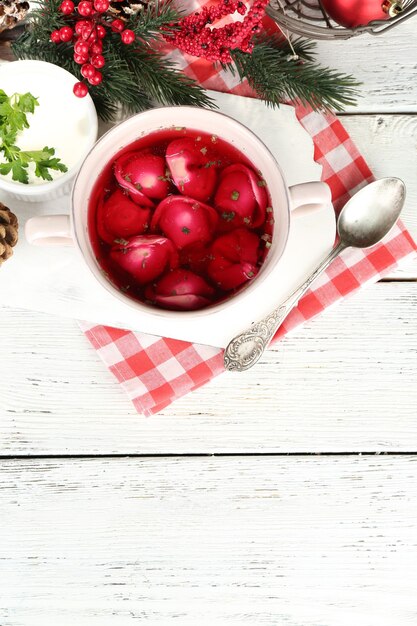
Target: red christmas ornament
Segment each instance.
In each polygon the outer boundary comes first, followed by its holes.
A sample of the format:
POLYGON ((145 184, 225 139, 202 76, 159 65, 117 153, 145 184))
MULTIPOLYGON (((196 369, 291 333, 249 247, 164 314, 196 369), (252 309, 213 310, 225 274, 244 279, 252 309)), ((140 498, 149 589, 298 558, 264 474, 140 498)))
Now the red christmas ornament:
POLYGON ((323 7, 331 18, 340 25, 349 28, 366 25, 370 22, 376 20, 385 20, 398 14, 401 10, 401 5, 394 0, 322 0, 323 7))
POLYGON ((53 30, 50 36, 51 41, 54 43, 58 43, 61 41, 60 30, 53 30))
POLYGON ((85 84, 81 82, 77 82, 74 86, 73 88, 73 92, 76 96, 81 98, 86 96, 88 92, 88 88, 85 84))
POLYGON ((109 0, 95 0, 94 3, 94 8, 97 12, 101 13, 105 13, 109 8, 110 5, 109 0))
POLYGON ((103 55, 93 55, 91 58, 91 63, 93 67, 97 69, 101 69, 105 64, 105 59, 103 55))
POLYGON ((63 0, 59 8, 62 13, 66 15, 69 15, 73 13, 75 6, 72 0, 63 0))
POLYGON ((133 43, 135 39, 135 34, 132 30, 128 29, 125 29, 121 34, 121 38, 123 42, 123 43, 128 45, 133 43))
POLYGON ((82 0, 79 4, 77 9, 79 14, 85 17, 88 17, 92 14, 94 10, 92 2, 91 2, 87 0, 82 0))
POLYGON ((59 31, 60 38, 62 42, 68 42, 72 39, 74 32, 72 28, 68 26, 63 26, 59 31))

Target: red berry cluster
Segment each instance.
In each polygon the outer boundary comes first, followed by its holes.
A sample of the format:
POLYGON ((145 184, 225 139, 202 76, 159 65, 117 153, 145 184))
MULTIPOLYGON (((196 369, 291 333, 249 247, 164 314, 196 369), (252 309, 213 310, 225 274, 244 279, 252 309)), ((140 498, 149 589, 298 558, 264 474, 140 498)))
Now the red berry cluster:
MULTIPOLYGON (((97 86, 102 82, 103 76, 100 70, 106 63, 103 53, 103 40, 107 33, 106 27, 110 27, 113 32, 119 32, 123 44, 132 44, 136 38, 133 31, 125 28, 125 24, 120 18, 107 22, 105 18, 110 5, 109 0, 81 0, 76 7, 72 0, 63 0, 59 8, 60 12, 72 20, 73 27, 67 25, 53 31, 49 37, 53 43, 74 42, 74 61, 81 66, 81 74, 90 85, 97 86)), ((75 95, 82 98, 88 94, 88 88, 85 82, 77 82, 73 89, 75 95)))
POLYGON ((177 24, 175 30, 164 38, 176 47, 185 52, 198 57, 203 57, 211 61, 219 61, 226 64, 231 61, 230 49, 239 49, 245 52, 251 52, 253 48, 252 36, 261 30, 261 22, 268 0, 255 0, 249 10, 241 0, 223 0, 219 4, 205 7, 200 11, 185 17, 177 24), (212 28, 210 24, 236 12, 245 17, 242 21, 235 21, 218 28, 212 28))

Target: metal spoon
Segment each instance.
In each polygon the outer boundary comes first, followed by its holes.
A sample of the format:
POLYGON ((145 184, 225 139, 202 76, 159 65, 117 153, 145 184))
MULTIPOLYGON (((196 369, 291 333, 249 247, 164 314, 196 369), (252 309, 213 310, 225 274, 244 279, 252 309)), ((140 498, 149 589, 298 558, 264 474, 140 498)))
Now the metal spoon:
POLYGON ((232 371, 243 371, 252 367, 259 359, 284 320, 313 282, 345 248, 351 247, 360 248, 367 248, 376 244, 391 230, 398 218, 403 207, 405 199, 405 184, 398 178, 384 178, 373 182, 360 190, 347 202, 340 214, 337 223, 337 229, 340 241, 301 286, 296 289, 283 303, 263 319, 253 324, 250 328, 236 336, 228 345, 224 354, 224 364, 226 369, 232 371))

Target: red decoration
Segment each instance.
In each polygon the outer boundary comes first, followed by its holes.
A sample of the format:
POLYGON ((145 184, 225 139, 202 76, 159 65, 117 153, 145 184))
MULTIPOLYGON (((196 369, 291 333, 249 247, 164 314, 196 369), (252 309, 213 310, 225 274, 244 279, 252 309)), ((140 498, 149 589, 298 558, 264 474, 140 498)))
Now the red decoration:
POLYGON ((365 25, 374 20, 385 20, 397 14, 401 10, 397 2, 389 0, 322 0, 323 6, 331 18, 339 24, 347 28, 353 28, 361 25, 365 25))
POLYGON ((85 84, 81 82, 77 82, 74 86, 73 88, 73 92, 76 96, 81 98, 86 96, 88 92, 88 88, 85 84))
POLYGON ((120 19, 114 19, 111 24, 111 29, 115 32, 122 32, 124 29, 124 22, 120 19))
POLYGON ((83 77, 88 79, 95 74, 95 69, 93 65, 89 63, 84 63, 86 64, 83 64, 81 69, 81 73, 83 77))
POLYGON ((58 43, 61 41, 60 30, 55 30, 51 32, 50 38, 53 43, 58 43))
POLYGON ((94 68, 101 69, 105 64, 105 60, 104 56, 100 55, 95 55, 91 57, 91 63, 94 68))
POLYGON ((95 70, 94 74, 93 74, 88 78, 88 82, 92 85, 95 86, 99 85, 102 81, 103 77, 101 72, 97 70, 95 70))
POLYGON ((231 61, 230 49, 238 48, 244 52, 251 52, 253 49, 252 36, 261 30, 261 22, 268 0, 255 0, 248 12, 244 3, 239 0, 224 0, 218 4, 209 7, 204 6, 201 11, 187 16, 178 22, 171 34, 165 36, 165 39, 176 47, 185 52, 198 57, 203 57, 211 61, 218 61, 226 63, 231 61), (237 13, 245 16, 243 21, 235 21, 218 28, 211 27, 214 22, 237 12, 237 13))
POLYGON ((97 12, 101 13, 105 13, 109 8, 110 5, 109 0, 95 0, 94 3, 94 8, 97 12))
POLYGON ((65 15, 69 15, 73 13, 75 7, 74 2, 71 1, 73 0, 63 0, 59 8, 61 12, 65 15))
POLYGON ((89 17, 93 12, 94 11, 92 2, 91 2, 87 0, 82 0, 79 4, 77 8, 79 14, 85 17, 89 17))
POLYGON ((68 26, 63 26, 59 31, 61 41, 66 42, 70 42, 74 34, 74 32, 72 28, 68 26))
POLYGON ((124 44, 128 45, 133 43, 135 39, 135 34, 132 30, 128 29, 125 29, 121 34, 121 38, 124 44))

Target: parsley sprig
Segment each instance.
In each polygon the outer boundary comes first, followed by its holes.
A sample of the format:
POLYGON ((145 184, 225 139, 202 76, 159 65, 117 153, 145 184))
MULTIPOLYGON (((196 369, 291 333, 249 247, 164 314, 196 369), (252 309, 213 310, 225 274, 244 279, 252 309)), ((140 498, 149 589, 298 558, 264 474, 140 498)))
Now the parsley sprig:
POLYGON ((40 150, 23 151, 16 144, 18 133, 29 126, 26 113, 34 113, 35 107, 39 105, 38 99, 29 93, 21 94, 16 93, 10 96, 0 89, 0 174, 5 175, 12 173, 12 179, 25 184, 29 183, 28 168, 30 163, 35 164, 35 175, 47 181, 52 181, 51 170, 67 172, 68 168, 55 156, 55 149, 46 146, 40 150), (4 157, 1 163, 1 156, 4 157))

